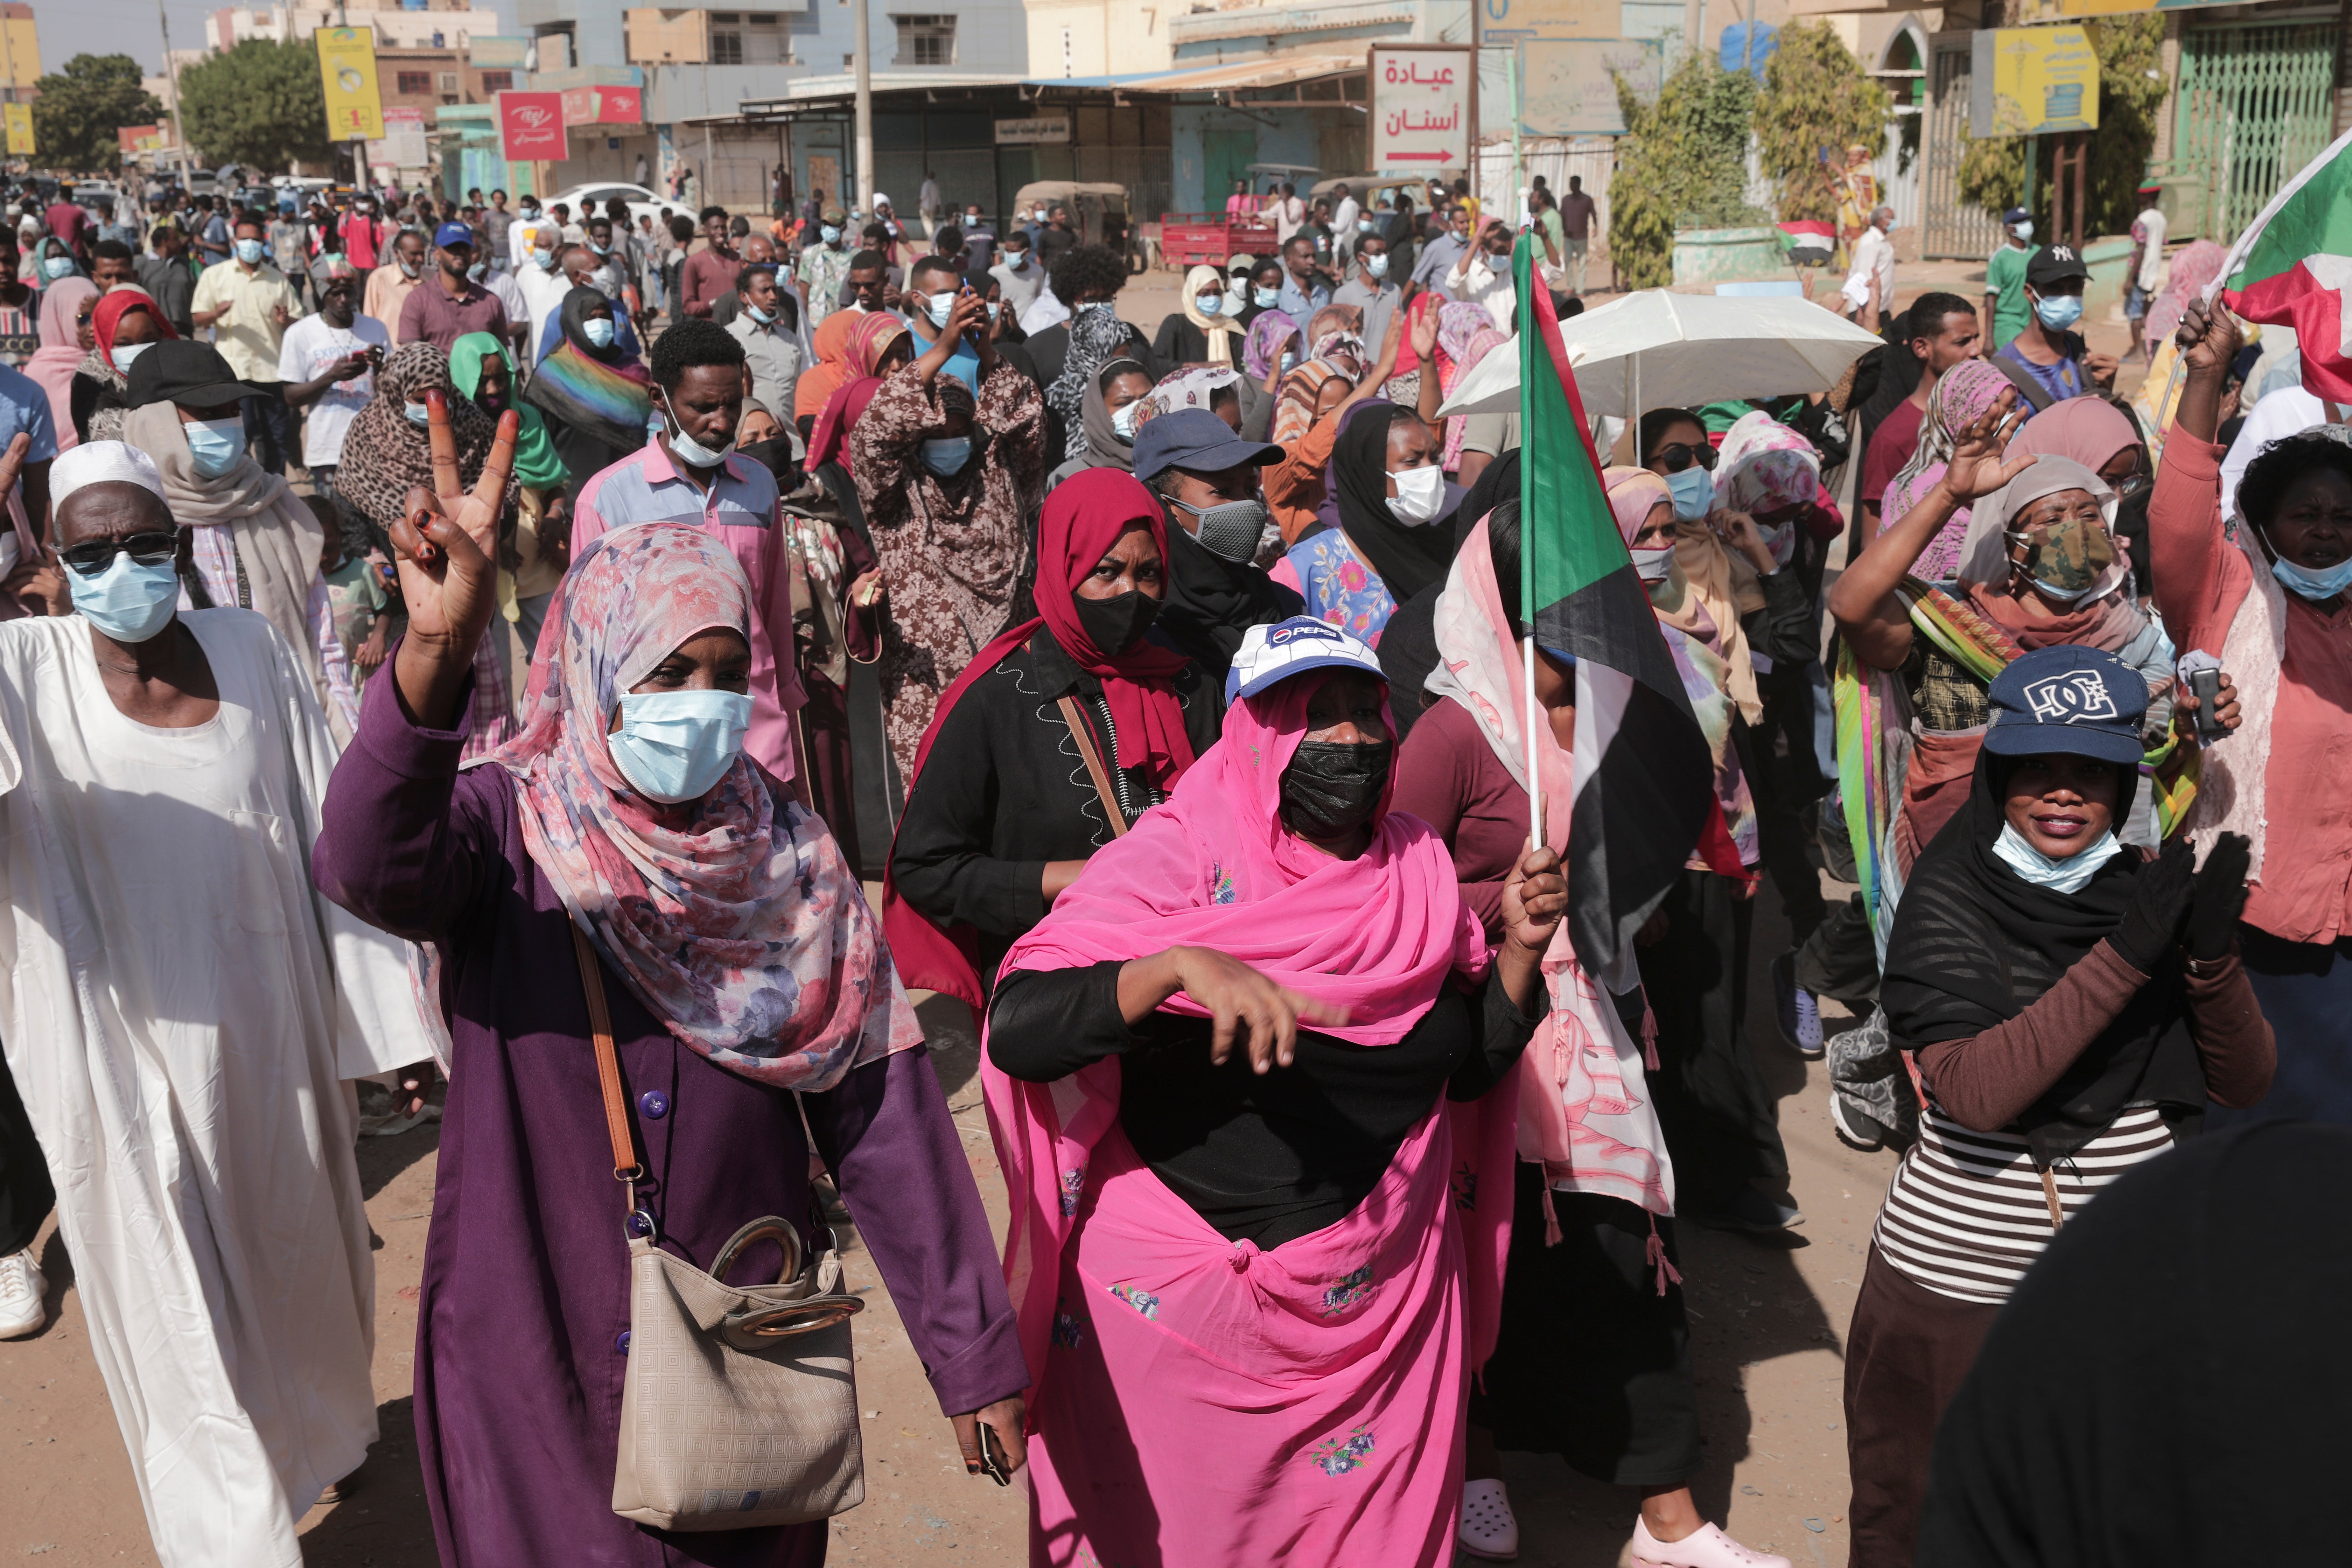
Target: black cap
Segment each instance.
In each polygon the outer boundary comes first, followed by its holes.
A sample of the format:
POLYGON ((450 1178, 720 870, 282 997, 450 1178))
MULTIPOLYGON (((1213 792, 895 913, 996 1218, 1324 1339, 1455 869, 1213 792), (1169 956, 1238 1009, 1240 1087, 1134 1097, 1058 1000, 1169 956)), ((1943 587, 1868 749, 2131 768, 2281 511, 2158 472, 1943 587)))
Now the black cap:
POLYGON ((239 381, 218 349, 208 343, 175 339, 158 342, 135 359, 127 375, 129 403, 133 408, 167 401, 193 408, 221 407, 248 397, 277 397, 279 391, 239 381))
POLYGON ((2046 290, 2050 285, 2072 279, 2088 280, 2090 275, 2078 252, 2071 245, 2051 244, 2037 248, 2028 262, 2025 282, 2039 293, 2046 290))
POLYGON ((1208 409, 1195 407, 1176 410, 1151 419, 1138 432, 1131 453, 1135 478, 1147 482, 1171 466, 1198 473, 1217 473, 1246 464, 1265 466, 1281 462, 1286 454, 1281 446, 1243 439, 1222 417, 1208 409))

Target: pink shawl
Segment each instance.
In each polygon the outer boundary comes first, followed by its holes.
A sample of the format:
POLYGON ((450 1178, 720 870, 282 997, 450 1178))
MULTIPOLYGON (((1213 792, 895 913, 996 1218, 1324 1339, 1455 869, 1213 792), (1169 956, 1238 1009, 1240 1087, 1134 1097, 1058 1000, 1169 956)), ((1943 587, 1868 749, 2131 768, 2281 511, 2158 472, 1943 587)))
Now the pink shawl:
MULTIPOLYGON (((1553 1006, 1520 1059, 1517 1152, 1520 1159, 1544 1165, 1548 1190, 1601 1194, 1623 1199, 1661 1216, 1673 1215, 1675 1172, 1645 1079, 1643 1055, 1598 984, 1582 970, 1563 921, 1541 963, 1553 1006)), ((1482 519, 1459 549, 1434 611, 1433 631, 1440 664, 1428 683, 1432 693, 1450 698, 1468 711, 1516 782, 1527 788, 1526 686, 1518 643, 1503 604, 1482 519)), ((1572 760, 1548 725, 1538 725, 1536 737, 1548 844, 1566 855, 1572 798, 1572 760)))
POLYGON ((920 1043, 921 1036, 869 906, 824 826, 743 755, 702 799, 672 807, 646 801, 617 770, 604 737, 621 696, 698 631, 726 627, 748 634, 752 590, 730 549, 697 527, 665 521, 618 529, 595 539, 557 587, 524 703, 521 733, 492 757, 520 780, 519 812, 526 848, 601 954, 682 1043, 716 1064, 760 1084, 815 1092, 835 1087, 851 1069, 920 1043))
POLYGON ((89 279, 72 275, 51 283, 41 294, 39 322, 39 347, 24 367, 25 373, 42 386, 48 398, 56 428, 58 451, 61 454, 80 443, 71 416, 71 382, 87 352, 79 346, 77 313, 80 303, 100 292, 89 279))
MULTIPOLYGON (((1379 1188, 1341 1221, 1268 1252, 1225 1240, 1144 1168, 1118 1126, 1120 1073, 1114 1058, 1048 1085, 1015 1081, 998 1069, 982 1046, 985 1099, 1011 1200, 1005 1268, 1033 1379, 1035 1561, 1348 1562, 1371 1568, 1433 1562, 1444 1552, 1458 1504, 1461 1419, 1468 1372, 1491 1349, 1508 1233, 1516 1078, 1474 1105, 1437 1104, 1406 1139, 1379 1188)), ((1325 1032, 1361 1047, 1400 1041, 1454 978, 1484 973, 1486 949, 1443 843, 1417 818, 1386 814, 1365 853, 1351 861, 1328 858, 1286 833, 1276 816, 1280 775, 1303 736, 1310 681, 1292 679, 1233 705, 1220 742, 1130 833, 1098 852, 1048 916, 1008 952, 1004 971, 1054 969, 1148 955, 1181 943, 1217 947, 1297 992, 1349 1008, 1351 1021, 1325 1032)), ((1200 1018, 1205 1011, 1180 993, 1161 1011, 1200 1018)))

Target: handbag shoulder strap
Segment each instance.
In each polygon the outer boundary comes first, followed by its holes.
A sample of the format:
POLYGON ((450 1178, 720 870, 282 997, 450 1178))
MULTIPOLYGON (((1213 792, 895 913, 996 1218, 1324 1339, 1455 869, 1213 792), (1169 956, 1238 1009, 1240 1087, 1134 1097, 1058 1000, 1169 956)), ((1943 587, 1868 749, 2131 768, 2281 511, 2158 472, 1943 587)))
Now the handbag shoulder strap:
POLYGON ((1119 805, 1108 773, 1093 742, 1090 726, 1086 722, 1078 705, 1072 697, 1066 695, 1058 699, 1058 706, 1106 811, 1115 837, 1123 837, 1129 829, 1127 818, 1119 805))
MULTIPOLYGON (((635 1156, 630 1120, 622 1088, 607 1000, 602 982, 599 959, 587 936, 576 922, 571 922, 572 937, 586 997, 604 1110, 611 1144, 615 1179, 631 1185, 643 1176, 643 1168, 635 1156)), ((629 1207, 636 1208, 632 1189, 629 1207)))

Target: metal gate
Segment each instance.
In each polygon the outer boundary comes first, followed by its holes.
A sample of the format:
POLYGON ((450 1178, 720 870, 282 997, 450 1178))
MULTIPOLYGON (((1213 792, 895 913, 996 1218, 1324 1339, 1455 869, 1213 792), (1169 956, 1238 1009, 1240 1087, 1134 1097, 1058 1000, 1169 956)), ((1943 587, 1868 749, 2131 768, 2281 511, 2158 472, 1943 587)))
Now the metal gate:
POLYGON ((2205 176, 2202 232, 2226 243, 2238 234, 2284 183, 2330 143, 2333 128, 2333 90, 2337 30, 2333 21, 2191 26, 2182 40, 2173 167, 2205 176))
POLYGON ((1972 33, 1958 31, 1935 34, 1930 40, 1929 98, 1918 163, 1923 255, 1929 258, 1989 258, 2000 240, 1997 215, 1960 200, 1958 183, 1966 143, 1971 84, 1972 33))

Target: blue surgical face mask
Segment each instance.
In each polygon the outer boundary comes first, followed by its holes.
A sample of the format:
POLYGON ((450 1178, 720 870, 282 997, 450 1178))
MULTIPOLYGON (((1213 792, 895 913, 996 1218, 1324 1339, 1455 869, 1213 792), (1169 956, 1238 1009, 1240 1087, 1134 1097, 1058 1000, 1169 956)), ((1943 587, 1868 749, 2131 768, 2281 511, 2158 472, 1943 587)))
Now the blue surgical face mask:
POLYGON ((1374 222, 1369 216, 1358 219, 1359 231, 1362 233, 1371 233, 1375 227, 1374 222))
POLYGON ((822 242, 829 246, 838 243, 842 236, 841 226, 835 225, 822 225, 819 231, 822 242))
POLYGON ((534 262, 541 268, 548 270, 553 270, 555 263, 555 252, 550 247, 534 247, 532 254, 534 262))
POLYGON ((971 442, 969 437, 927 439, 919 444, 921 461, 931 472, 941 477, 949 477, 961 472, 970 461, 971 442))
POLYGON ((1280 297, 1279 289, 1258 288, 1254 289, 1254 300, 1260 309, 1274 309, 1279 302, 1280 297))
POLYGON ((526 202, 520 205, 519 211, 520 216, 526 220, 534 219, 538 216, 540 209, 536 203, 526 202))
POLYGON ((118 342, 112 351, 112 358, 116 369, 126 376, 132 363, 153 344, 146 342, 135 343, 121 343, 118 342))
POLYGON ((2080 890, 2105 864, 2121 851, 2122 846, 2110 830, 2075 855, 2063 859, 2053 859, 2039 852, 2011 826, 2005 825, 1993 847, 1993 853, 2027 882, 2071 895, 2080 890))
POLYGON ((601 349, 612 346, 615 333, 615 323, 610 318, 592 318, 584 321, 582 325, 583 334, 593 346, 601 349))
POLYGON ((44 258, 42 265, 45 277, 51 280, 58 280, 73 274, 75 265, 69 257, 53 256, 44 258))
POLYGON ((777 312, 754 306, 747 305, 745 309, 746 312, 755 323, 761 325, 772 324, 777 320, 777 312))
POLYGON ((428 426, 429 421, 429 405, 424 403, 409 401, 404 403, 404 415, 412 423, 421 427, 428 426))
POLYGON ((179 587, 175 568, 171 563, 144 566, 134 562, 128 552, 119 552, 108 568, 98 574, 86 575, 69 566, 64 571, 74 608, 109 638, 124 645, 145 642, 160 633, 174 615, 179 587))
POLYGON ((244 427, 241 416, 183 423, 183 433, 189 445, 194 471, 202 477, 219 477, 236 467, 245 451, 244 427))
POLYGON ((249 266, 258 265, 262 259, 264 249, 262 240, 241 238, 234 242, 235 258, 240 262, 249 266))
POLYGON ((608 751, 617 769, 639 795, 664 805, 698 800, 719 784, 740 756, 753 706, 749 695, 715 689, 626 694, 620 699, 621 727, 607 736, 608 751))
POLYGON ((1297 358, 1296 352, 1286 350, 1281 358, 1281 369, 1286 374, 1297 367, 1297 358))
POLYGON ((1136 423, 1140 412, 1140 401, 1126 405, 1112 413, 1111 423, 1113 430, 1122 440, 1132 442, 1136 433, 1136 423))
POLYGON ((487 262, 477 262, 468 267, 467 273, 468 279, 478 284, 485 279, 488 269, 487 262))
POLYGON ((2036 303, 2036 315, 2044 327, 2053 331, 2068 330, 2078 322, 2083 313, 2084 302, 2080 295, 2053 295, 2039 300, 2036 303))
POLYGON ((1384 253, 1365 258, 1363 265, 1370 276, 1376 279, 1383 279, 1387 276, 1390 265, 1390 258, 1384 253))
POLYGON ((1676 519, 1683 521, 1694 521, 1706 517, 1714 499, 1712 474, 1696 463, 1679 472, 1664 476, 1674 500, 1676 519))
POLYGON ((2321 602, 2342 594, 2352 587, 2352 559, 2330 567, 2316 569, 2303 567, 2282 559, 2273 563, 2272 574, 2285 587, 2307 601, 2321 602))
POLYGON ((1196 306, 1202 314, 1214 316, 1223 313, 1225 295, 1220 292, 1213 294, 1202 294, 1196 297, 1196 306))
POLYGON ((586 242, 592 252, 600 256, 608 255, 611 249, 610 244, 599 244, 592 239, 586 242))
POLYGON ((951 292, 941 292, 928 296, 924 300, 922 308, 925 315, 935 330, 944 329, 953 310, 957 296, 951 292))
POLYGON ((2021 243, 2030 244, 2034 229, 2034 224, 2029 219, 2011 226, 2011 231, 2021 243))

